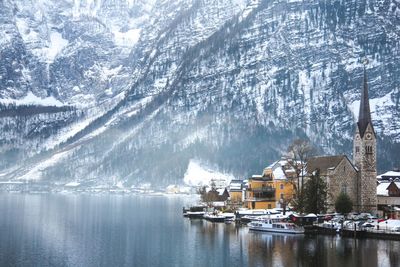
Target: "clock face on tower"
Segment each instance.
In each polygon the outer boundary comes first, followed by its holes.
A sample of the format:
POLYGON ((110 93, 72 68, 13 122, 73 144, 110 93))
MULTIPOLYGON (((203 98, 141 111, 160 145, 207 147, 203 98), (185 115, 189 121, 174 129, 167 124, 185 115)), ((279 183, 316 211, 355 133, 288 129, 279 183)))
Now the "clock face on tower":
POLYGON ((366 135, 366 139, 368 139, 368 140, 372 139, 372 134, 371 133, 367 133, 366 135))

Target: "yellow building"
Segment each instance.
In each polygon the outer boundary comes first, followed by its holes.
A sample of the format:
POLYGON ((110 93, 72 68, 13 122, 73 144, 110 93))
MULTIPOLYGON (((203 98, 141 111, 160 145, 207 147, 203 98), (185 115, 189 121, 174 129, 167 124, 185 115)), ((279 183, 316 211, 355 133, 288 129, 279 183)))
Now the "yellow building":
POLYGON ((287 160, 280 160, 265 168, 262 175, 253 175, 248 181, 245 196, 245 207, 252 209, 267 209, 287 206, 293 198, 295 193, 295 187, 292 179, 296 176, 294 169, 289 165, 287 160))
POLYGON ((275 207, 275 190, 273 187, 273 183, 271 177, 265 177, 261 175, 254 175, 250 178, 249 178, 245 196, 245 207, 252 209, 269 209, 275 207))
POLYGON ((229 190, 230 200, 231 204, 237 205, 241 205, 242 203, 242 185, 243 181, 241 180, 232 180, 229 185, 229 190))

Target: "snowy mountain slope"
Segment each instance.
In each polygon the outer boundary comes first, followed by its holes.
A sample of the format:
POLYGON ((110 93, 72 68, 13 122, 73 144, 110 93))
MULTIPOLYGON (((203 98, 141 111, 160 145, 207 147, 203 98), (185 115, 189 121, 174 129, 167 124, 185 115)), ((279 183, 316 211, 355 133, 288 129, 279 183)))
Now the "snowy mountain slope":
MULTIPOLYGON (((148 20, 125 31, 128 35, 140 27, 140 37, 131 37, 138 42, 128 56, 123 42, 113 40, 109 24, 113 23, 122 30, 121 21, 114 22, 116 13, 123 12, 117 8, 109 9, 94 1, 82 2, 78 6, 85 7, 97 4, 93 10, 86 9, 78 12, 74 6, 70 23, 85 32, 77 34, 63 26, 59 28, 67 42, 55 58, 50 75, 54 81, 51 93, 66 103, 73 104, 83 111, 86 124, 68 138, 58 138, 60 146, 46 154, 32 157, 28 165, 6 171, 4 177, 28 177, 31 169, 35 170, 34 178, 72 180, 88 179, 96 183, 112 183, 116 177, 127 183, 151 182, 155 185, 180 181, 192 160, 218 166, 220 170, 241 177, 260 171, 268 162, 274 160, 295 137, 309 137, 324 153, 349 153, 362 80, 362 61, 365 56, 371 61, 367 67, 370 88, 372 115, 380 140, 380 169, 388 168, 398 164, 390 158, 400 146, 399 92, 399 46, 400 22, 399 3, 395 1, 239 1, 181 1, 151 2, 155 9, 145 5, 134 16, 136 22, 145 16, 148 20), (88 100, 79 106, 81 96, 86 96, 88 100), (97 15, 103 12, 103 7, 107 11, 102 19, 97 15), (85 21, 76 26, 76 19, 85 21)), ((73 6, 66 0, 65 5, 73 6)))
MULTIPOLYGON (((0 103, 22 103, 24 99, 31 95, 39 99, 55 99, 61 105, 73 106, 79 110, 79 117, 72 113, 64 114, 63 119, 52 127, 52 114, 48 119, 48 140, 38 139, 20 140, 19 143, 30 142, 27 146, 14 147, 22 160, 25 154, 30 154, 53 148, 84 127, 101 114, 112 108, 121 98, 121 92, 131 83, 130 68, 125 62, 128 55, 140 36, 140 27, 149 15, 152 7, 152 1, 1 1, 0 6, 0 38, 1 42, 0 51, 0 103)), ((11 128, 7 135, 26 136, 32 126, 25 117, 17 116, 10 119, 19 125, 25 125, 26 132, 18 132, 22 129, 11 128)), ((7 155, 11 145, 7 144, 1 151, 7 155)), ((2 140, 7 138, 4 132, 0 134, 2 140)), ((38 100, 40 105, 52 105, 38 100)), ((41 114, 43 120, 46 120, 46 114, 41 114)))

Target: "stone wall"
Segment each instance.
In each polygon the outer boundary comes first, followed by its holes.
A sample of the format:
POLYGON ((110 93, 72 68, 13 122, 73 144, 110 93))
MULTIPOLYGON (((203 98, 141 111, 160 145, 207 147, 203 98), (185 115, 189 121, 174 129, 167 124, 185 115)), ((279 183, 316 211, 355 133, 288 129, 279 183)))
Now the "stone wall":
POLYGON ((358 182, 358 173, 350 162, 346 156, 336 167, 337 168, 328 171, 328 210, 333 212, 335 208, 334 205, 336 200, 339 194, 343 191, 348 194, 354 205, 356 205, 358 197, 357 180, 358 182))

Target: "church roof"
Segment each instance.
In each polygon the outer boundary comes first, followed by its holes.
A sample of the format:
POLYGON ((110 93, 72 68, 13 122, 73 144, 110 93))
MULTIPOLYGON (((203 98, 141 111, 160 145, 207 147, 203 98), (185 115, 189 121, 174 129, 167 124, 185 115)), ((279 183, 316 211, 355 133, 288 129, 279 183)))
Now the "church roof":
POLYGON ((325 175, 327 174, 329 169, 333 169, 337 167, 337 166, 342 160, 346 158, 348 160, 346 156, 344 155, 337 155, 335 156, 323 156, 315 157, 308 159, 307 164, 307 172, 310 173, 314 172, 317 169, 321 170, 320 171, 320 175, 325 175))
POLYGON ((368 91, 368 87, 367 76, 365 66, 364 68, 364 72, 363 89, 361 94, 361 98, 359 111, 359 115, 357 124, 359 131, 361 137, 363 137, 369 123, 372 126, 371 114, 370 109, 368 91))

